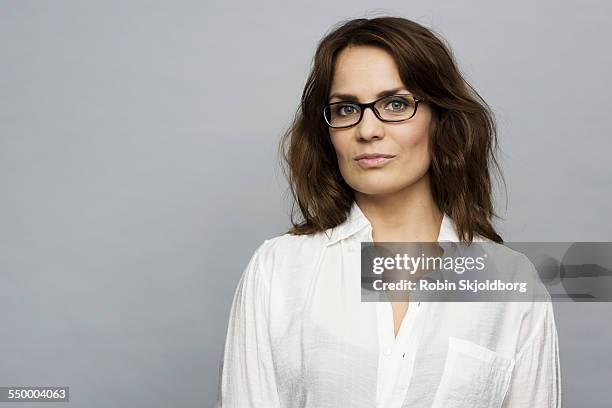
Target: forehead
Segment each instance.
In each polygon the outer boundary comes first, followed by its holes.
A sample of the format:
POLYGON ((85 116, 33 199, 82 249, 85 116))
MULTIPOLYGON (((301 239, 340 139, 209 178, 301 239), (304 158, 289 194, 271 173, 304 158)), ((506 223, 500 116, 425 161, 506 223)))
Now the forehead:
POLYGON ((381 91, 394 88, 404 87, 396 64, 392 56, 386 51, 380 48, 372 46, 355 46, 346 48, 339 53, 336 60, 330 93, 354 94, 361 100, 370 100, 381 91))

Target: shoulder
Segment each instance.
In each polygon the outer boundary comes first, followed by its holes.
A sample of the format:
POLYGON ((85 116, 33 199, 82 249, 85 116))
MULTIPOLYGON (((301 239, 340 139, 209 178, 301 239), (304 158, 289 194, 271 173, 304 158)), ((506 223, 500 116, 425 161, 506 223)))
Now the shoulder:
POLYGON ((523 326, 533 324, 545 318, 550 311, 551 296, 541 278, 536 267, 528 256, 519 250, 514 249, 506 244, 494 242, 490 240, 484 240, 476 243, 475 252, 467 251, 472 255, 485 256, 483 275, 474 275, 477 279, 490 284, 499 282, 514 285, 511 289, 498 291, 499 302, 495 302, 489 306, 502 316, 506 316, 509 322, 523 326), (516 316, 515 320, 509 316, 516 316))
POLYGON ((252 259, 255 258, 263 272, 269 275, 282 271, 288 274, 290 270, 303 269, 316 260, 328 241, 328 239, 324 232, 321 232, 309 235, 294 235, 287 233, 269 238, 260 243, 253 255, 252 259))
POLYGON ((527 286, 529 295, 522 296, 519 300, 523 301, 530 300, 549 300, 550 296, 541 278, 537 269, 529 257, 522 252, 512 248, 502 243, 498 243, 491 241, 477 243, 483 249, 477 253, 484 253, 486 258, 485 262, 485 270, 487 274, 487 279, 500 279, 505 282, 518 284, 524 282, 527 286))
POLYGON ((498 272, 502 272, 505 277, 513 280, 522 279, 526 279, 537 284, 543 285, 539 277, 538 271, 529 258, 525 254, 502 243, 497 243, 489 239, 478 236, 474 241, 478 246, 481 246, 488 256, 488 261, 498 272))

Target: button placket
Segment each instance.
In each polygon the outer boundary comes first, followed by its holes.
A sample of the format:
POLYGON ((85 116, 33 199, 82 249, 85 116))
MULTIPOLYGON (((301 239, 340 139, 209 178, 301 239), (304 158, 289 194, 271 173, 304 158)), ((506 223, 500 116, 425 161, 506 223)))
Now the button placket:
POLYGON ((382 301, 379 305, 379 337, 380 341, 379 362, 377 406, 398 408, 402 405, 411 382, 419 339, 419 321, 423 311, 419 301, 412 303, 412 307, 408 311, 396 338, 393 333, 393 320, 391 303, 382 301), (381 380, 386 382, 381 384, 381 380))
POLYGON ((391 315, 390 304, 386 302, 377 302, 377 313, 379 344, 379 354, 378 365, 376 407, 387 407, 393 391, 393 386, 392 382, 395 376, 394 358, 390 358, 392 354, 393 341, 392 322, 389 320, 391 315))

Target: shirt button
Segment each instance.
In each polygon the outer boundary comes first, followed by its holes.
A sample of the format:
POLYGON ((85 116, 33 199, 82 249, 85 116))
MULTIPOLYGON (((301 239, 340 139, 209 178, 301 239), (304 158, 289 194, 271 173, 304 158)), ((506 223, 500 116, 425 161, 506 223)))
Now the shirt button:
POLYGON ((392 353, 390 348, 388 348, 384 350, 383 353, 386 356, 390 356, 391 354, 392 353))

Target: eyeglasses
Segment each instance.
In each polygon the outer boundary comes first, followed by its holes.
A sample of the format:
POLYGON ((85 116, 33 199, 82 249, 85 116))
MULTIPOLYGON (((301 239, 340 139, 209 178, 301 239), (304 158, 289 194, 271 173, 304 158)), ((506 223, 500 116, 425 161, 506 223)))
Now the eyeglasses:
POLYGON ((361 121, 364 112, 366 108, 371 108, 378 119, 386 123, 401 122, 410 119, 416 114, 418 103, 424 99, 416 98, 410 94, 396 94, 394 95, 386 96, 369 103, 346 102, 346 101, 332 103, 325 105, 323 112, 323 116, 328 126, 332 128, 347 128, 356 125, 361 121))

